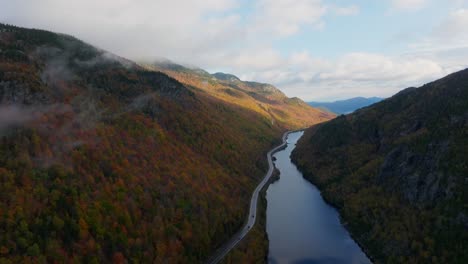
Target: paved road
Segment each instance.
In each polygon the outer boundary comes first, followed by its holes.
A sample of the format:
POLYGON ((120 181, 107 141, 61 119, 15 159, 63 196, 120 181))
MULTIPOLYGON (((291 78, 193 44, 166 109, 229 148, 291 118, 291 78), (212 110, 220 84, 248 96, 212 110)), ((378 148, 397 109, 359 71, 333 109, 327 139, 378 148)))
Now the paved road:
POLYGON ((256 188, 253 193, 250 203, 250 208, 248 218, 245 224, 242 229, 235 234, 235 235, 216 251, 214 255, 206 262, 209 264, 215 264, 221 261, 248 233, 255 223, 257 215, 257 211, 258 197, 260 192, 271 177, 274 170, 274 165, 272 159, 272 155, 283 147, 287 144, 287 137, 290 132, 285 132, 282 138, 283 143, 280 145, 274 148, 267 153, 267 158, 269 166, 268 171, 263 179, 256 188))

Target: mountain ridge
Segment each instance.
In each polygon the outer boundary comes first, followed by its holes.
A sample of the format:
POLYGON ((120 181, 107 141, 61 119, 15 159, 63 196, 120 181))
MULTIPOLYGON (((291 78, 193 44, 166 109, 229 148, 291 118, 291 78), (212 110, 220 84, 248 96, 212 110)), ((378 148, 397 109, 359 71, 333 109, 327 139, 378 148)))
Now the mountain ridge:
POLYGON ((338 114, 347 114, 351 113, 360 108, 368 106, 378 102, 384 99, 379 97, 356 97, 348 99, 335 101, 333 102, 308 102, 308 104, 315 107, 322 108, 328 111, 338 114))
POLYGON ((468 68, 418 88, 408 88, 387 99, 349 114, 315 126, 307 130, 291 157, 304 173, 305 177, 316 184, 320 188, 325 199, 338 208, 349 230, 370 256, 378 262, 387 263, 425 263, 429 262, 444 263, 462 263, 467 260, 467 241, 468 213, 466 205, 468 201, 466 176, 468 172, 468 68))
POLYGON ((287 123, 295 124, 288 128, 292 130, 306 127, 311 124, 321 122, 334 117, 334 114, 311 107, 298 98, 289 98, 280 90, 271 84, 247 81, 243 81, 234 75, 223 73, 210 74, 202 69, 198 70, 170 62, 169 67, 167 63, 161 63, 158 61, 151 63, 141 63, 142 67, 162 72, 189 86, 205 92, 215 97, 228 103, 232 103, 252 110, 268 118, 272 124, 278 123, 283 125, 287 123), (308 111, 311 114, 303 115, 304 111, 308 111))
MULTIPOLYGON (((284 130, 298 125, 287 121, 272 123, 269 118, 241 105, 222 100, 201 89, 185 84, 162 72, 149 70, 130 61, 94 47, 68 35, 0 24, 0 213, 0 262, 112 262, 201 263, 243 224, 251 192, 266 169, 265 153, 278 142, 284 130)), ((241 262, 254 262, 265 257, 265 234, 260 234, 239 257, 241 262)), ((309 108, 300 108, 304 115, 316 114, 309 108)))

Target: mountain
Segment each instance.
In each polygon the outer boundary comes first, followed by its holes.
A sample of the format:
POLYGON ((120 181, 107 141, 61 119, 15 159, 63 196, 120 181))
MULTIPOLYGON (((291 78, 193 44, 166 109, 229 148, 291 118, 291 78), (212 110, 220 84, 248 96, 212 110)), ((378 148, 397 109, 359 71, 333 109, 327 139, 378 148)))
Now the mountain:
POLYGON ((468 259, 468 79, 468 70, 464 70, 418 88, 409 88, 388 99, 371 106, 308 129, 293 154, 293 160, 304 173, 305 177, 319 186, 325 199, 339 209, 342 219, 354 237, 377 263, 466 263, 468 259))
POLYGON ((383 98, 375 97, 366 98, 362 97, 356 97, 350 99, 331 102, 308 102, 309 105, 329 111, 336 114, 346 114, 351 113, 358 109, 374 104, 383 100, 383 98))
POLYGON ((241 82, 241 80, 236 76, 231 74, 221 73, 223 72, 219 72, 211 75, 213 76, 213 77, 221 81, 227 81, 235 83, 236 82, 241 82))
POLYGON ((326 111, 311 107, 301 100, 297 98, 289 98, 273 85, 262 83, 242 81, 237 77, 231 74, 221 73, 210 74, 202 69, 184 66, 173 63, 166 60, 166 61, 150 63, 142 63, 141 66, 148 69, 162 72, 168 75, 184 84, 197 90, 202 91, 226 103, 248 109, 257 113, 268 119, 271 124, 275 124, 290 129, 297 129, 306 127, 310 124, 314 124, 328 120, 334 117, 335 115, 326 111))
MULTIPOLYGON (((286 118, 276 120, 275 107, 264 109, 258 105, 268 105, 254 99, 249 99, 254 106, 244 107, 235 96, 225 93, 229 100, 223 100, 202 89, 179 81, 163 73, 144 68, 131 61, 96 48, 68 35, 0 24, 0 262, 12 263, 37 262, 83 262, 201 263, 221 244, 240 228, 245 218, 251 194, 267 168, 265 153, 279 141, 285 130, 313 124, 329 116, 298 101, 284 98, 285 102, 305 117, 300 123, 286 118)), ((265 244, 256 244, 243 257, 243 262, 254 262, 264 258, 265 244)), ((210 75, 200 70, 191 70, 189 74, 210 75)), ((231 92, 251 98, 244 92, 229 88, 231 92)))

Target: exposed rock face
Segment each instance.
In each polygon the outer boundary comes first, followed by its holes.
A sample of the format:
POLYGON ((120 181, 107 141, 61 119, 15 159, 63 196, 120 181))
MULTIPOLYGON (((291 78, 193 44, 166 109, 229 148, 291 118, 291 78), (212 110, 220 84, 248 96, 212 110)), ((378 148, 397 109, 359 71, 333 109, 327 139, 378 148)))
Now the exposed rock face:
POLYGON ((430 144, 428 152, 424 155, 418 154, 413 152, 406 146, 399 146, 395 148, 386 156, 379 173, 377 180, 379 184, 385 187, 388 191, 396 193, 401 192, 404 198, 409 201, 412 205, 419 206, 433 205, 438 201, 451 198, 451 187, 450 181, 444 184, 440 183, 445 179, 449 180, 452 178, 439 169, 440 165, 440 157, 446 152, 448 142, 437 144, 430 144))

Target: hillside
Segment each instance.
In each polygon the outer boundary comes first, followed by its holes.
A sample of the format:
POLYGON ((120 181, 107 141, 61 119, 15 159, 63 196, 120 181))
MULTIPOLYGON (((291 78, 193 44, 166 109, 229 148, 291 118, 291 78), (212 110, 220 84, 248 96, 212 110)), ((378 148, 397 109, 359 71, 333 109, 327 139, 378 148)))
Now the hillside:
MULTIPOLYGON (((201 90, 183 84, 165 74, 143 68, 130 61, 93 47, 73 37, 40 30, 26 29, 0 24, 0 262, 13 263, 36 262, 90 262, 199 263, 204 261, 221 243, 238 229, 244 220, 250 195, 266 168, 265 153, 278 142, 283 131, 292 127, 297 127, 297 123, 275 122, 261 114, 235 103, 230 104, 201 90)), ((314 115, 316 110, 304 107, 299 114, 306 116, 314 115)), ((255 261, 256 256, 245 256, 247 262, 255 261)))
POLYGON ((244 81, 233 75, 219 72, 214 74, 210 74, 202 69, 187 67, 173 63, 169 61, 162 61, 151 64, 143 64, 143 67, 165 73, 183 83, 189 86, 193 87, 225 102, 249 109, 258 113, 270 120, 271 124, 275 124, 292 129, 304 128, 311 124, 319 123, 333 118, 335 115, 326 111, 311 107, 298 98, 289 98, 277 88, 269 84, 244 81))
POLYGON ((308 129, 293 154, 293 159, 303 171, 306 177, 319 186, 325 199, 337 207, 352 234, 361 243, 368 254, 380 263, 467 263, 468 257, 468 70, 464 70, 418 88, 409 88, 382 102, 308 129))
POLYGON ((346 114, 351 113, 358 109, 374 104, 383 100, 383 98, 375 97, 366 98, 362 97, 353 98, 331 102, 308 102, 308 104, 314 107, 326 110, 336 114, 346 114))

